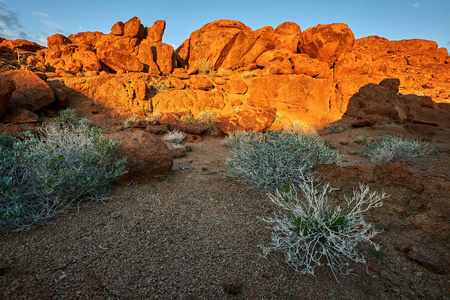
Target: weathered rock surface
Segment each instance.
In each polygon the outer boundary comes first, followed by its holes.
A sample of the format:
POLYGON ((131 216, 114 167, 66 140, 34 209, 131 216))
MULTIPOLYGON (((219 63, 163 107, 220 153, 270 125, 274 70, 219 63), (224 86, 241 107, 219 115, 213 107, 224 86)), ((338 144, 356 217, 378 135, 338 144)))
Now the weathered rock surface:
POLYGON ((128 173, 121 178, 123 180, 146 180, 170 173, 173 165, 173 157, 171 152, 165 143, 157 136, 144 131, 138 131, 123 135, 111 136, 122 142, 117 155, 119 157, 127 156, 127 163, 128 173))
POLYGON ((9 105, 11 96, 16 88, 14 81, 8 76, 4 75, 0 75, 0 116, 2 116, 5 112, 9 105))
POLYGON ((29 123, 39 122, 39 118, 38 115, 27 109, 16 108, 18 109, 13 109, 8 111, 4 114, 0 120, 3 123, 12 123, 16 124, 29 123))
POLYGON ((39 76, 28 70, 15 70, 13 71, 7 71, 2 73, 2 75, 10 78, 14 81, 16 88, 11 97, 8 109, 12 109, 19 108, 28 109, 32 111, 36 111, 43 107, 44 107, 55 101, 55 97, 53 91, 46 82, 42 80, 39 76))
POLYGON ((300 38, 299 49, 301 53, 304 53, 323 62, 327 63, 330 68, 341 54, 352 51, 355 42, 355 38, 349 27, 345 24, 339 23, 324 25, 318 25, 307 29, 300 34, 300 38))
POLYGON ((235 114, 220 117, 214 120, 211 125, 218 128, 223 132, 227 134, 232 131, 241 130, 261 131, 265 131, 271 126, 274 121, 276 116, 276 112, 272 110, 266 110, 258 108, 248 108, 250 109, 243 110, 235 114))

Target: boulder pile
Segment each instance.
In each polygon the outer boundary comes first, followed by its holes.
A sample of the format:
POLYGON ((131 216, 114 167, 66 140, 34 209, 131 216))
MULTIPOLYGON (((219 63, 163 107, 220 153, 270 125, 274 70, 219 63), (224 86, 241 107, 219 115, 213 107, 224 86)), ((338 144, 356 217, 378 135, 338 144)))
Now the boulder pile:
POLYGON ((395 79, 398 83, 396 89, 397 98, 403 95, 415 95, 394 101, 400 110, 401 123, 411 119, 410 106, 421 106, 424 102, 450 103, 450 57, 446 48, 438 48, 437 42, 417 39, 392 41, 376 36, 357 39, 346 24, 339 23, 315 26, 302 31, 299 25, 293 22, 284 22, 275 28, 268 26, 255 30, 238 21, 220 20, 209 23, 194 32, 176 49, 162 41, 166 23, 160 19, 150 27, 145 27, 136 16, 124 23, 119 21, 112 26, 110 33, 92 32, 82 32, 67 36, 56 34, 48 37, 48 48, 39 49, 30 44, 0 40, 0 49, 14 49, 14 45, 35 52, 34 56, 28 58, 27 64, 47 72, 56 72, 62 79, 66 94, 75 91, 108 108, 130 111, 142 114, 152 112, 178 112, 189 111, 194 115, 203 110, 211 110, 220 113, 224 120, 236 120, 235 113, 243 110, 255 112, 260 111, 262 119, 268 111, 277 113, 275 123, 281 126, 298 121, 320 128, 347 115, 359 119, 367 119, 362 110, 356 113, 356 107, 361 107, 361 98, 355 107, 355 95, 367 92, 368 87, 380 85, 385 79, 395 79))

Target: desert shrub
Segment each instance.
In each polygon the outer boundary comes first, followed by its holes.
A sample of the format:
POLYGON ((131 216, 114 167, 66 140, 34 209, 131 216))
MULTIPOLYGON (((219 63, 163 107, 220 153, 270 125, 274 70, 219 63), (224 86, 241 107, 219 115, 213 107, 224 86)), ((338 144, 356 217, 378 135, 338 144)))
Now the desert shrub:
POLYGON ((250 71, 245 71, 241 73, 241 78, 247 79, 257 77, 257 76, 254 72, 250 71))
POLYGON ((220 115, 216 112, 212 111, 201 111, 195 116, 189 114, 189 115, 182 116, 180 119, 184 122, 193 123, 198 123, 207 125, 211 123, 214 119, 215 119, 220 115))
POLYGON ((230 176, 252 187, 270 191, 280 188, 289 182, 296 184, 300 184, 304 176, 310 173, 315 165, 323 163, 334 163, 339 161, 339 156, 337 152, 330 150, 318 136, 311 136, 279 130, 280 131, 269 131, 265 134, 244 132, 229 136, 223 143, 231 146, 231 157, 227 162, 227 166, 230 176))
POLYGON ((367 144, 368 142, 368 138, 362 136, 358 136, 357 138, 356 136, 355 143, 357 143, 363 145, 363 144, 367 144))
POLYGON ((199 74, 215 76, 215 72, 211 62, 208 60, 204 59, 200 59, 195 61, 194 60, 193 64, 197 69, 198 67, 198 72, 199 74))
POLYGON ((217 71, 217 75, 221 77, 227 77, 232 75, 232 71, 228 69, 222 68, 221 68, 217 71))
POLYGON ((415 139, 405 138, 386 135, 379 137, 379 141, 372 142, 365 147, 362 154, 370 157, 373 163, 378 164, 385 164, 390 162, 401 161, 410 158, 429 155, 438 151, 436 143, 432 142, 432 143, 415 139))
POLYGON ((163 114, 162 112, 155 112, 151 113, 147 113, 145 114, 146 116, 145 120, 149 122, 151 124, 156 125, 154 124, 159 124, 159 121, 161 117, 163 114))
POLYGON ((282 209, 275 217, 262 219, 270 224, 269 227, 272 231, 271 244, 267 247, 262 246, 263 252, 266 256, 273 251, 280 251, 284 254, 286 262, 298 273, 314 275, 315 267, 323 265, 329 266, 337 280, 336 274, 347 275, 352 271, 348 267, 350 261, 361 263, 365 263, 365 259, 357 247, 361 243, 367 243, 379 248, 371 239, 377 234, 372 225, 364 221, 363 214, 371 208, 382 206, 382 200, 388 197, 384 194, 372 191, 365 185, 360 185, 359 189, 354 191, 351 197, 346 197, 342 205, 335 205, 335 201, 329 198, 331 189, 329 184, 324 184, 320 188, 313 177, 307 177, 298 187, 298 192, 290 182, 280 191, 269 195, 270 200, 282 209))
POLYGON ((137 120, 138 122, 138 118, 134 117, 130 117, 130 118, 124 121, 123 123, 123 127, 125 128, 129 128, 133 127, 133 125, 137 120))
POLYGON ((63 125, 72 125, 77 126, 83 124, 88 124, 89 122, 87 119, 77 116, 75 110, 69 107, 59 112, 59 115, 49 120, 50 123, 53 123, 63 125))
POLYGON ((175 130, 170 130, 166 133, 163 135, 163 139, 168 142, 173 143, 180 143, 186 138, 186 134, 183 132, 177 129, 173 129, 175 130))
POLYGON ((335 125, 331 125, 325 128, 325 132, 329 134, 335 133, 339 133, 345 131, 347 128, 335 125))
POLYGON ((42 126, 39 130, 39 138, 28 132, 22 133, 19 139, 9 136, 0 136, 0 227, 10 229, 24 229, 36 224, 42 224, 71 206, 71 204, 86 197, 100 197, 106 193, 111 182, 121 175, 125 173, 126 158, 118 159, 113 157, 119 146, 119 142, 103 138, 100 128, 90 127, 85 124, 75 125, 65 122, 52 122, 42 126))
POLYGON ((290 132, 305 135, 310 136, 317 135, 317 131, 313 128, 304 123, 303 123, 299 121, 296 121, 291 124, 291 125, 284 127, 284 129, 286 132, 290 132))
POLYGON ((151 85, 157 92, 158 93, 166 93, 169 89, 170 88, 165 82, 165 81, 160 78, 156 77, 154 77, 153 79, 152 77, 151 85))
POLYGON ((196 117, 197 122, 203 124, 209 124, 215 119, 220 116, 219 115, 217 112, 211 111, 201 111, 196 117))

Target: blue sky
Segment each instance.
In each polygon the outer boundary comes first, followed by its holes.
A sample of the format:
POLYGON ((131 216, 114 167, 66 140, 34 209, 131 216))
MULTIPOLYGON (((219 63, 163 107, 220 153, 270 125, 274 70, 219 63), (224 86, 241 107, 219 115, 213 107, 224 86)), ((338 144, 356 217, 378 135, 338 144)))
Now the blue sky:
POLYGON ((440 47, 450 48, 450 0, 332 0, 256 1, 241 0, 215 1, 182 1, 176 0, 166 1, 138 0, 134 1, 98 0, 0 0, 0 36, 10 39, 25 38, 45 45, 47 36, 57 33, 67 35, 83 31, 100 31, 108 34, 115 21, 126 21, 134 16, 139 17, 144 26, 150 27, 157 20, 166 20, 167 24, 163 41, 176 47, 189 37, 191 32, 214 20, 229 19, 241 21, 254 30, 267 25, 275 27, 286 20, 298 23, 303 30, 316 25, 341 22, 348 24, 357 39, 374 34, 393 40, 419 38, 437 41, 440 47))

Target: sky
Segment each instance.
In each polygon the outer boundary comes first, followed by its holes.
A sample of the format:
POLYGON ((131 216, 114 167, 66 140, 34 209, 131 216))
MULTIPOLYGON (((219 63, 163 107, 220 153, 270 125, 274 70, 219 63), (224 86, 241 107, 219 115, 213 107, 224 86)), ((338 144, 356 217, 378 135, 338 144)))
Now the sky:
POLYGON ((115 22, 120 21, 125 22, 134 16, 138 17, 143 25, 149 27, 157 20, 166 20, 166 27, 163 42, 177 47, 195 31, 210 22, 221 19, 238 20, 255 30, 264 26, 276 27, 286 21, 296 22, 304 30, 318 24, 345 23, 350 27, 356 38, 377 35, 393 40, 420 38, 436 41, 440 47, 450 48, 450 0, 309 0, 279 1, 260 0, 256 1, 242 0, 203 1, 195 0, 188 1, 174 0, 169 1, 135 0, 122 1, 114 0, 0 0, 0 36, 9 39, 26 39, 46 46, 46 38, 52 34, 59 33, 67 36, 78 32, 89 31, 97 31, 109 33, 115 22))

